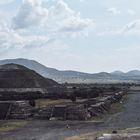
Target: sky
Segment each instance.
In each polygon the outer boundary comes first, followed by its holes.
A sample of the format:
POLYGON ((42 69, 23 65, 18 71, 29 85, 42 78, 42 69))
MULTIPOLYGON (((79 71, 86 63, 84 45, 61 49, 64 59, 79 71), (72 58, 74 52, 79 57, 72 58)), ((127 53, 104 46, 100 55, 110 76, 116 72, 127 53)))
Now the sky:
POLYGON ((61 70, 73 70, 92 73, 101 72, 111 72, 117 70, 127 71, 136 69, 140 70, 140 7, 139 9, 140 1, 138 0, 69 0, 0 0, 0 59, 26 58, 35 60, 45 65, 45 66, 55 68, 61 70))

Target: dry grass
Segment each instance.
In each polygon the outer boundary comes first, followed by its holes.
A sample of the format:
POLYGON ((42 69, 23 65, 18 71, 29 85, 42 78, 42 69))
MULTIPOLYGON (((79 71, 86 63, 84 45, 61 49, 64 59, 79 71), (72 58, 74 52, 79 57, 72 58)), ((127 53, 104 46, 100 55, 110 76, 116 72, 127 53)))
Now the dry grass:
POLYGON ((72 136, 74 137, 65 138, 64 140, 81 140, 79 136, 72 136))
MULTIPOLYGON (((69 99, 60 99, 56 100, 44 99, 38 99, 40 100, 36 100, 36 107, 39 108, 46 107, 52 105, 59 105, 63 104, 64 105, 75 104, 69 99)), ((77 99, 76 104, 77 102, 77 104, 85 101, 85 99, 77 99)))
POLYGON ((123 133, 140 133, 140 127, 137 127, 133 128, 128 128, 121 131, 123 133))
POLYGON ((99 131, 97 132, 89 133, 78 135, 80 136, 74 136, 63 139, 65 140, 91 140, 92 139, 93 140, 98 136, 101 136, 101 132, 99 131), (100 132, 100 135, 99 134, 100 132))
POLYGON ((56 100, 42 99, 38 99, 40 100, 36 100, 36 106, 37 108, 46 107, 52 105, 65 104, 71 103, 71 101, 70 100, 62 99, 56 100))

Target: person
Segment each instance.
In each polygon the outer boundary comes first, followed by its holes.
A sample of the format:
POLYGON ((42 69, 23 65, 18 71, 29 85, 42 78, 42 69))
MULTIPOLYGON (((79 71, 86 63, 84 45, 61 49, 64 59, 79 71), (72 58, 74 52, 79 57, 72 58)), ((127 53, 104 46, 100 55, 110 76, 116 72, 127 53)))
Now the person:
POLYGON ((70 127, 68 123, 66 126, 69 130, 70 127))
POLYGON ((117 132, 118 131, 114 130, 113 129, 112 134, 117 134, 117 132))

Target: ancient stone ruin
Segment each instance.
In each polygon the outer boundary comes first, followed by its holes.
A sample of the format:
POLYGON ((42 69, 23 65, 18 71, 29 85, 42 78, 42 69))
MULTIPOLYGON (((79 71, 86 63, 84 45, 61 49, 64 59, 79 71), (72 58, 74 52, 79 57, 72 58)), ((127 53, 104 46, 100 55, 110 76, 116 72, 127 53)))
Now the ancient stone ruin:
POLYGON ((67 104, 55 105, 46 107, 38 109, 38 110, 35 114, 35 118, 42 119, 47 119, 49 120, 53 118, 57 119, 66 120, 88 120, 88 119, 96 117, 101 115, 107 112, 108 112, 111 107, 112 104, 120 101, 122 98, 124 94, 124 92, 120 92, 110 96, 100 98, 102 99, 94 99, 92 103, 90 99, 90 104, 88 104, 88 100, 83 102, 78 103, 73 103, 66 105, 67 104), (96 102, 94 101, 96 100, 96 102))
POLYGON ((40 75, 34 71, 27 68, 23 66, 15 64, 7 64, 5 65, 1 65, 0 68, 0 119, 25 119, 29 118, 32 114, 33 109, 29 104, 29 100, 34 100, 40 98, 50 98, 54 97, 55 93, 58 97, 62 95, 60 94, 59 96, 59 92, 60 93, 64 94, 65 88, 64 88, 56 82, 50 79, 45 78, 40 75))
POLYGON ((0 101, 0 111, 1 109, 0 114, 0 119, 6 120, 7 119, 27 119, 32 117, 32 109, 33 109, 31 105, 30 105, 28 101, 0 101))
POLYGON ((44 119, 51 120, 55 119, 66 120, 87 120, 103 114, 110 109, 112 104, 120 101, 123 96, 125 92, 124 90, 113 90, 113 92, 108 88, 104 89, 108 94, 103 93, 102 88, 84 88, 86 89, 80 88, 75 90, 74 88, 71 90, 61 85, 50 79, 45 78, 40 75, 34 71, 31 70, 23 66, 12 64, 9 64, 0 66, 0 119, 26 119, 30 118, 35 119, 44 119), (66 103, 50 105, 42 108, 36 108, 34 102, 38 98, 58 100, 63 98, 68 100, 69 99, 73 100, 69 103, 66 103), (114 91, 118 91, 115 94, 114 91), (75 99, 78 98, 78 100, 75 99))
POLYGON ((8 64, 6 65, 1 65, 0 68, 0 99, 1 101, 6 100, 25 100, 36 99, 46 97, 50 98, 55 94, 59 96, 59 93, 63 93, 64 95, 63 91, 65 91, 65 88, 64 88, 56 82, 50 79, 45 78, 40 75, 34 71, 27 68, 23 66, 14 64, 8 64))

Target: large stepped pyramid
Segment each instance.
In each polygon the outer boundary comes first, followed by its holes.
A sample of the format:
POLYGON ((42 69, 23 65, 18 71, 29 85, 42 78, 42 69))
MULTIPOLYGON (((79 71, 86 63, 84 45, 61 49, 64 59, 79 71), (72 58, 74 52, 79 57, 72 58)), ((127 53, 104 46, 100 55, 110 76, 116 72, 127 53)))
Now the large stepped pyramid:
MULTIPOLYGON (((18 95, 20 95, 22 96, 26 99, 28 98, 24 97, 25 95, 30 96, 38 96, 38 94, 41 94, 47 96, 56 96, 60 94, 64 91, 65 91, 65 88, 53 80, 46 78, 37 73, 33 70, 27 68, 23 66, 15 64, 6 64, 0 66, 0 95, 2 95, 4 101, 6 97, 8 101, 9 99, 10 101, 10 97, 17 98, 19 99, 18 95)), ((2 100, 1 97, 0 100, 2 100)), ((21 97, 20 101, 22 99, 21 97)))

